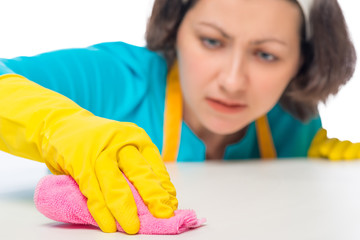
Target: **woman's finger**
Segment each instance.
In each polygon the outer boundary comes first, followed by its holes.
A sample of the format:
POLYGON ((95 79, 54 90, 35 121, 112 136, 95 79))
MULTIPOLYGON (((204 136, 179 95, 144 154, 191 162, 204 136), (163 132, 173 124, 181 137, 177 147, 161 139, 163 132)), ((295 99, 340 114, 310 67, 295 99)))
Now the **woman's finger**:
POLYGON ((126 146, 119 151, 118 156, 118 164, 120 169, 126 176, 129 180, 135 187, 139 193, 149 210, 155 217, 164 218, 168 218, 174 215, 171 200, 171 195, 162 187, 160 178, 154 173, 151 167, 147 162, 142 154, 138 150, 135 146, 126 146))
POLYGON ((176 190, 170 179, 170 177, 164 163, 158 150, 155 146, 150 146, 143 149, 142 154, 146 160, 150 165, 153 171, 159 178, 161 182, 162 187, 169 193, 171 197, 171 201, 173 210, 176 210, 178 206, 178 201, 176 197, 176 190))
POLYGON ((139 231, 140 223, 137 212, 137 207, 130 188, 124 176, 120 170, 116 161, 113 160, 117 158, 117 150, 110 148, 101 153, 96 163, 95 167, 96 175, 98 179, 106 204, 111 213, 126 233, 131 234, 135 234, 139 231))

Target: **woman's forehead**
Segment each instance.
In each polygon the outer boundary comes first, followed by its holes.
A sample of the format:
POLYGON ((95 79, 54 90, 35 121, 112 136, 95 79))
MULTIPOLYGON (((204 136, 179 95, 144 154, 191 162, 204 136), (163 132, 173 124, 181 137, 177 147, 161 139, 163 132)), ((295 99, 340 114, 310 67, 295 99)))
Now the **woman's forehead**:
POLYGON ((197 0, 195 5, 192 9, 197 9, 197 14, 209 14, 215 17, 221 16, 226 17, 239 17, 244 14, 247 15, 252 14, 258 10, 259 14, 251 16, 256 17, 265 13, 269 13, 270 16, 280 12, 283 13, 280 15, 286 15, 287 10, 293 13, 301 15, 301 11, 298 4, 294 1, 288 0, 197 0))
POLYGON ((248 34, 263 35, 276 35, 287 38, 287 35, 299 35, 301 23, 302 22, 301 11, 298 5, 288 0, 198 0, 194 7, 188 12, 191 24, 195 25, 204 22, 215 25, 230 35, 241 35, 243 36, 248 34))

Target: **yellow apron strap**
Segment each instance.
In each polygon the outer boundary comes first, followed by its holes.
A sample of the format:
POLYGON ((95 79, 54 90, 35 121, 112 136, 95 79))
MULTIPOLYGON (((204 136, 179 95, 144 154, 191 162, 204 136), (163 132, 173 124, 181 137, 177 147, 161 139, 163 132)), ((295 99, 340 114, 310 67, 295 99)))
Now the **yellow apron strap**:
MULTIPOLYGON (((182 114, 182 97, 177 63, 175 63, 168 74, 167 81, 165 101, 163 136, 162 158, 166 162, 172 162, 177 160, 181 134, 182 114)), ((262 159, 273 159, 277 157, 276 150, 274 146, 270 128, 266 115, 265 115, 255 121, 258 142, 260 153, 262 159)))
POLYGON ((163 138, 162 157, 165 162, 169 162, 176 161, 178 153, 180 143, 182 118, 182 97, 177 63, 175 63, 171 69, 168 75, 167 80, 165 103, 163 133, 163 138))
POLYGON ((257 136, 260 153, 262 159, 265 160, 273 159, 277 157, 276 149, 275 149, 273 141, 272 136, 267 117, 266 118, 266 114, 255 121, 257 136))

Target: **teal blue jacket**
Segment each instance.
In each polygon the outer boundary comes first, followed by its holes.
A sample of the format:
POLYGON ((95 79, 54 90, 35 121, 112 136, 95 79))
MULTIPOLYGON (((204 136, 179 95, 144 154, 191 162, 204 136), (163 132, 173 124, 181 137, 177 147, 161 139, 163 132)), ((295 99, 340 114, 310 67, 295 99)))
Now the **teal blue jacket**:
MULTIPOLYGON (((151 51, 144 47, 133 46, 122 42, 100 43, 86 48, 61 50, 46 53, 31 57, 20 57, 12 59, 0 59, 0 75, 10 73, 17 73, 41 85, 64 95, 91 112, 98 116, 120 121, 132 122, 145 129, 160 151, 162 150, 163 132, 163 122, 166 82, 168 71, 165 59, 157 53, 151 51)), ((308 149, 314 136, 321 127, 321 121, 318 116, 306 123, 299 121, 286 112, 278 104, 267 114, 278 158, 289 157, 306 157, 308 149)), ((205 161, 205 145, 183 121, 182 126, 178 161, 205 161)), ((227 147, 225 153, 224 159, 247 159, 260 157, 256 136, 255 124, 251 123, 244 138, 238 142, 227 147)))

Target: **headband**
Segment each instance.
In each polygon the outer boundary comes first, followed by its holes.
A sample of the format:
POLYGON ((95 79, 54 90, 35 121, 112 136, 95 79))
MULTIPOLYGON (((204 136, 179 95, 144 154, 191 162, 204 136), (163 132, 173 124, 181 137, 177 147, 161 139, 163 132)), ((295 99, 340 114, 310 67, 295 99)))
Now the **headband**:
POLYGON ((306 39, 308 40, 311 36, 312 35, 310 25, 310 14, 311 10, 314 0, 297 0, 298 3, 302 10, 304 17, 305 28, 306 34, 306 39))
MULTIPOLYGON (((311 36, 312 35, 310 25, 310 14, 311 10, 314 0, 297 0, 298 3, 301 8, 302 11, 304 16, 304 20, 306 35, 306 39, 309 39, 311 36)), ((189 2, 189 0, 182 0, 182 3, 185 4, 189 2)))

